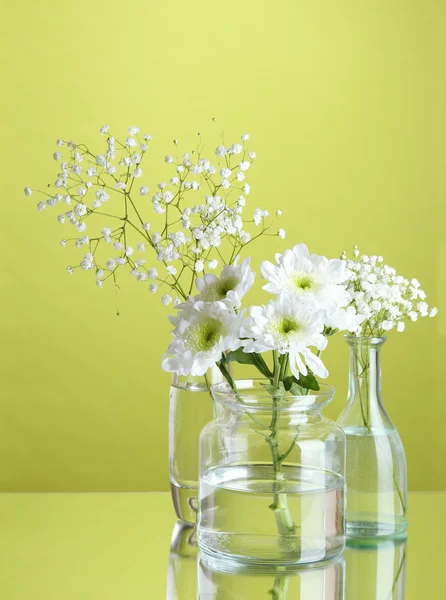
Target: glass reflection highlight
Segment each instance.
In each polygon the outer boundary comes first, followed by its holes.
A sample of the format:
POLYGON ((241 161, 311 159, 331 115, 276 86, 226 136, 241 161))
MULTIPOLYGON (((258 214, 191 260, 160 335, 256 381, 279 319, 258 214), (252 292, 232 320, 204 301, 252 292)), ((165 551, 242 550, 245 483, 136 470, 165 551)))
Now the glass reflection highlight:
POLYGON ((405 596, 406 569, 407 563, 407 538, 371 543, 348 540, 344 555, 346 566, 346 589, 345 600, 404 600, 405 596))

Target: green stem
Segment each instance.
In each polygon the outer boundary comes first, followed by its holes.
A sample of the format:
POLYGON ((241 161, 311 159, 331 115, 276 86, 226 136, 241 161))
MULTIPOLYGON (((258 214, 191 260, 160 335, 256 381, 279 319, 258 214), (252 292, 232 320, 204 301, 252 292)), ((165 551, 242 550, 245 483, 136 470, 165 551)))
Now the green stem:
MULTIPOLYGON (((278 435, 279 407, 283 397, 277 396, 273 396, 273 413, 270 427, 271 433, 269 437, 265 438, 269 446, 273 464, 274 477, 275 479, 274 488, 273 503, 269 506, 274 512, 278 529, 279 535, 293 535, 296 531, 296 526, 289 510, 287 495, 282 491, 285 478, 281 469, 282 459, 279 448, 278 435)), ((279 389, 280 376, 282 369, 282 365, 278 356, 277 351, 273 351, 274 362, 273 385, 274 389, 279 389)))
POLYGON ((288 594, 290 579, 290 575, 278 575, 275 579, 273 588, 268 592, 272 597, 273 600, 286 600, 288 594))

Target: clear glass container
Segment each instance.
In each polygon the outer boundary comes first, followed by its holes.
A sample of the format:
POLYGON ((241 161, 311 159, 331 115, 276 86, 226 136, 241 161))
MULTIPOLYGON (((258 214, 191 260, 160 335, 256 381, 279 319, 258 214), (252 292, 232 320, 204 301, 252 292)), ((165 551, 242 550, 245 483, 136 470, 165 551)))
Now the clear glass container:
POLYGON ((346 434, 347 446, 346 480, 347 486, 347 504, 346 513, 347 533, 348 537, 365 538, 378 538, 402 535, 407 527, 407 475, 405 453, 400 437, 384 407, 382 395, 380 354, 385 338, 366 338, 347 336, 346 340, 350 346, 350 355, 349 388, 347 403, 338 421, 346 434))
POLYGON ((346 573, 345 600, 404 600, 405 596, 407 557, 407 540, 404 536, 400 538, 390 538, 386 540, 368 540, 362 544, 352 540, 347 540, 347 548, 344 554, 346 573))
POLYGON ((198 550, 195 526, 178 521, 173 530, 170 549, 167 582, 167 589, 166 596, 167 600, 196 600, 197 596, 197 562, 198 550))
POLYGON ((279 398, 270 395, 265 387, 266 380, 237 380, 235 395, 225 382, 212 387, 216 410, 216 419, 204 428, 200 438, 200 473, 198 537, 200 550, 225 558, 248 562, 290 565, 326 560, 341 553, 344 547, 344 494, 345 438, 341 429, 322 416, 321 408, 333 398, 334 388, 323 384, 320 391, 301 396, 283 396, 279 398))
MULTIPOLYGON (((198 558, 198 598, 209 600, 246 600, 250 599, 291 600, 344 600, 344 588, 345 566, 342 556, 331 561, 315 563, 308 566, 287 568, 265 565, 260 568, 251 566, 243 563, 219 561, 201 552, 198 558)), ((359 595, 355 600, 362 599, 359 595)))
POLYGON ((170 390, 169 430, 169 456, 171 491, 174 507, 178 518, 184 522, 195 524, 197 519, 198 503, 198 445, 200 433, 204 426, 213 419, 213 402, 208 385, 222 381, 222 375, 216 366, 207 372, 206 376, 198 377, 173 375, 170 390))

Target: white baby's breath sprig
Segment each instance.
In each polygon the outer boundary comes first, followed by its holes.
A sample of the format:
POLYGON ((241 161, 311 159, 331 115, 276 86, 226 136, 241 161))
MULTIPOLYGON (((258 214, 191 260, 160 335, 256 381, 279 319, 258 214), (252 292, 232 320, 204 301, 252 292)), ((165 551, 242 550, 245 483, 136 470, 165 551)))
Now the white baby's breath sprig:
POLYGON ((85 271, 96 269, 103 271, 100 282, 111 280, 116 284, 119 274, 125 269, 140 282, 150 279, 149 273, 153 266, 147 266, 144 260, 135 260, 135 247, 138 252, 147 251, 165 272, 152 281, 149 290, 153 293, 165 287, 162 303, 166 305, 171 294, 184 300, 194 291, 196 278, 216 269, 217 265, 232 265, 246 246, 263 235, 276 235, 283 239, 286 235, 282 228, 276 234, 268 233, 272 226, 266 210, 256 209, 253 219, 246 219, 243 214, 251 188, 247 180, 256 153, 248 149, 249 134, 242 134, 240 142, 227 145, 223 139, 213 155, 205 155, 201 133, 198 147, 190 152, 179 153, 180 141, 174 140, 174 151, 166 155, 164 160, 171 173, 166 180, 151 186, 144 183, 144 170, 142 164, 152 138, 150 134, 142 134, 137 126, 129 126, 122 141, 113 134, 109 126, 102 126, 100 130, 102 146, 96 151, 81 143, 59 139, 56 144, 57 149, 52 156, 59 167, 53 185, 44 193, 26 186, 25 196, 41 193, 37 203, 38 211, 64 203, 70 207, 64 211, 58 208, 58 223, 74 227, 75 234, 83 233, 82 237, 65 236, 63 245, 73 244, 77 249, 85 246, 91 259, 83 259, 68 272, 78 268, 85 271), (146 217, 151 209, 153 218, 146 217))
POLYGON ((405 323, 426 316, 435 317, 438 311, 436 307, 429 307, 425 300, 427 296, 416 279, 409 280, 398 274, 394 268, 386 264, 381 256, 361 254, 357 246, 353 247, 353 259, 348 259, 345 250, 341 256, 351 273, 347 288, 351 299, 350 305, 355 308, 357 312, 365 316, 365 319, 356 331, 356 335, 367 337, 380 337, 388 331, 395 329, 399 332, 405 331, 405 323))

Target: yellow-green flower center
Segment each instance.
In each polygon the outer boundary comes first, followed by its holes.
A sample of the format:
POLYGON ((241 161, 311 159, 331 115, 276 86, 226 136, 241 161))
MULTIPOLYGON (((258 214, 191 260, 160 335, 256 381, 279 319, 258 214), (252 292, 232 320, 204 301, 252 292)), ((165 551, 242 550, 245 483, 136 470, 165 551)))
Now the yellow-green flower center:
POLYGON ((293 275, 291 279, 293 286, 303 291, 308 291, 314 286, 315 282, 311 276, 307 274, 301 275, 293 275))
POLYGON ((228 292, 234 290, 239 283, 239 278, 236 276, 231 276, 220 280, 210 285, 202 292, 201 297, 203 300, 209 302, 221 300, 226 298, 228 292))
POLYGON ((217 343, 224 332, 224 327, 222 323, 216 319, 210 318, 205 322, 189 326, 185 333, 185 346, 195 352, 208 351, 212 350, 217 343))

